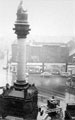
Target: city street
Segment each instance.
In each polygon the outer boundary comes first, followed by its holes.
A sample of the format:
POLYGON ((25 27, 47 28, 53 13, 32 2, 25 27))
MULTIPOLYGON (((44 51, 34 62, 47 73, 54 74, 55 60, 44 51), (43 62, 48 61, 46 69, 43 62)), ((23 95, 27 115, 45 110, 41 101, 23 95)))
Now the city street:
MULTIPOLYGON (((54 95, 56 99, 60 100, 60 106, 62 107, 63 111, 63 116, 65 116, 65 112, 64 112, 66 108, 66 104, 69 103, 75 103, 75 89, 71 88, 67 88, 66 86, 66 82, 67 78, 66 77, 62 77, 55 75, 57 76, 53 76, 48 78, 44 77, 40 77, 40 75, 38 74, 32 74, 28 77, 30 78, 28 79, 30 83, 35 83, 36 87, 37 86, 39 93, 40 97, 39 98, 39 105, 41 105, 46 104, 47 100, 47 99, 52 97, 52 95, 54 95)), ((42 117, 40 118, 39 114, 38 117, 39 115, 38 120, 39 120, 39 117, 40 119, 41 120, 42 117)))
POLYGON ((65 90, 66 78, 62 77, 55 75, 57 76, 45 77, 40 77, 40 74, 30 74, 28 80, 29 78, 29 82, 31 83, 35 83, 35 84, 38 88, 39 90, 40 88, 41 92, 44 92, 49 93, 50 92, 55 95, 57 94, 59 96, 65 97, 65 90))
MULTIPOLYGON (((25 79, 29 81, 29 83, 33 84, 34 83, 37 87, 39 91, 39 93, 41 93, 45 95, 45 96, 49 96, 53 95, 61 99, 65 99, 64 98, 68 100, 68 102, 73 101, 71 100, 75 99, 74 97, 75 91, 74 89, 70 88, 67 89, 65 85, 66 85, 66 81, 67 79, 66 77, 62 77, 58 75, 54 75, 50 77, 41 77, 40 74, 30 74, 28 78, 25 79)), ((0 86, 4 86, 7 82, 11 85, 13 81, 14 81, 12 77, 12 74, 9 69, 8 73, 7 70, 3 70, 3 61, 0 61, 0 86)))
MULTIPOLYGON (((61 106, 63 109, 63 111, 65 111, 66 105, 66 103, 70 102, 74 102, 75 100, 75 95, 74 97, 75 93, 75 90, 73 88, 69 88, 67 89, 65 85, 66 85, 66 79, 68 78, 58 76, 58 75, 53 76, 49 77, 41 77, 40 74, 30 74, 28 78, 26 79, 30 82, 29 83, 33 84, 34 83, 38 89, 39 93, 38 105, 40 106, 41 105, 46 104, 48 98, 50 98, 53 94, 58 100, 59 98, 61 106)), ((8 72, 7 74, 7 70, 3 70, 3 66, 1 61, 0 64, 1 64, 0 69, 0 88, 1 86, 5 86, 5 85, 8 81, 11 86, 12 81, 15 81, 13 80, 12 79, 12 73, 8 72)), ((38 120, 39 120, 40 117, 40 120, 43 118, 39 115, 41 114, 38 114, 38 120)))

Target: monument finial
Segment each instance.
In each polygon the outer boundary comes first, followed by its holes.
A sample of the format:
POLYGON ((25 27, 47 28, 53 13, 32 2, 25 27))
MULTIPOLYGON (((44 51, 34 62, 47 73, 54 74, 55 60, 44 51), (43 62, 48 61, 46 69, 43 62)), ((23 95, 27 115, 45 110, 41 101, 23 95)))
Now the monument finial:
POLYGON ((23 0, 21 0, 19 5, 22 5, 23 4, 23 0))
POLYGON ((23 8, 22 4, 23 6, 23 0, 21 0, 17 10, 18 15, 19 14, 24 12, 23 8))
POLYGON ((28 17, 27 11, 23 9, 22 4, 23 4, 23 0, 21 0, 18 7, 16 15, 17 15, 17 19, 15 23, 15 28, 12 30, 15 30, 15 34, 16 33, 18 38, 26 38, 27 34, 29 34, 30 28, 29 30, 28 17))

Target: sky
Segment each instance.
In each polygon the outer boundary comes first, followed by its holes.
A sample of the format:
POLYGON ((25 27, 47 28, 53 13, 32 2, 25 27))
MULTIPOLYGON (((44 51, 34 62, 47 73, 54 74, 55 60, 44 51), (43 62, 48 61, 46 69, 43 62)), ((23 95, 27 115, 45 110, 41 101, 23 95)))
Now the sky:
MULTIPOLYGON (((75 0, 23 0, 23 6, 24 10, 27 10, 28 16, 28 21, 30 25, 31 31, 30 30, 30 35, 28 35, 28 37, 33 36, 47 36, 47 37, 51 36, 59 38, 64 37, 66 37, 65 41, 68 41, 69 39, 68 40, 69 36, 71 40, 71 36, 73 39, 75 35, 75 0)), ((2 46, 1 44, 5 45, 11 44, 13 40, 17 39, 16 35, 15 35, 13 30, 15 21, 16 21, 16 14, 18 6, 21 0, 0 0, 0 38, 3 40, 0 40, 0 47, 2 46)), ((62 42, 65 39, 60 39, 59 42, 62 42)), ((56 43, 58 41, 57 39, 56 43)), ((36 40, 36 37, 35 38, 36 40)), ((44 41, 45 43, 45 40, 44 41)))

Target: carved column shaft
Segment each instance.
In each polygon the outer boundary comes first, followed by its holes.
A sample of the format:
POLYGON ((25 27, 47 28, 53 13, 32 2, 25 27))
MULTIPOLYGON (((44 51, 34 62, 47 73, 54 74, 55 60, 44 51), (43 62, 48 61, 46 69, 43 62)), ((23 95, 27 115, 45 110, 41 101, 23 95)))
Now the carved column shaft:
POLYGON ((17 73, 17 81, 22 81, 20 80, 24 81, 26 77, 25 75, 26 69, 26 50, 25 39, 23 38, 21 39, 19 39, 18 42, 18 60, 17 73))
POLYGON ((26 69, 26 44, 25 43, 26 39, 25 41, 27 34, 29 34, 30 29, 29 28, 28 19, 28 15, 26 11, 24 9, 23 11, 22 4, 20 4, 17 11, 17 19, 15 23, 15 29, 14 27, 15 33, 16 34, 17 34, 18 48, 18 58, 17 62, 18 60, 17 71, 17 82, 14 84, 18 85, 16 84, 22 84, 22 85, 26 84, 26 73, 25 75, 26 69))

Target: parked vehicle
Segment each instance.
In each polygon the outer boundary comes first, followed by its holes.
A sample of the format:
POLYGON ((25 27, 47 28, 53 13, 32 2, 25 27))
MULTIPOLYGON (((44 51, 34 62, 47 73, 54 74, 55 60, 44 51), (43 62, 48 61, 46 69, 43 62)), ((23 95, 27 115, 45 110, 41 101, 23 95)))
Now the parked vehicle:
POLYGON ((39 75, 42 77, 51 77, 52 75, 52 74, 48 72, 44 72, 39 75))
POLYGON ((53 71, 52 74, 55 75, 60 75, 60 72, 56 71, 53 71))
POLYGON ((63 77, 69 77, 70 75, 70 73, 68 72, 62 72, 59 74, 63 77))
POLYGON ((30 69, 28 70, 29 74, 34 74, 39 73, 41 72, 37 69, 30 69))

